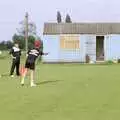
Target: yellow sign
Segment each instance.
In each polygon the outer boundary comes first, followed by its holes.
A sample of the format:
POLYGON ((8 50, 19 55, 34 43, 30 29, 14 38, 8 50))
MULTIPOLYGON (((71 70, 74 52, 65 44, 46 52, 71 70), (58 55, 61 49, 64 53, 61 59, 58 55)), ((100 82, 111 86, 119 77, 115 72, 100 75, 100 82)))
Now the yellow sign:
POLYGON ((80 44, 79 35, 61 35, 60 38, 60 48, 65 49, 79 49, 80 48, 80 44))

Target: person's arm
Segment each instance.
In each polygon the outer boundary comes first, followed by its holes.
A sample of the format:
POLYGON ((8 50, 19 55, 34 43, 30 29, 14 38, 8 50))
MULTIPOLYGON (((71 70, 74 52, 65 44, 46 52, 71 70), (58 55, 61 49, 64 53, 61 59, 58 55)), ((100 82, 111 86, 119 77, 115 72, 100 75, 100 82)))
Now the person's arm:
POLYGON ((20 51, 20 57, 21 55, 21 49, 20 51))
POLYGON ((27 52, 26 56, 27 58, 30 52, 30 50, 28 50, 28 52, 27 52))
POLYGON ((40 52, 40 55, 48 55, 50 53, 46 53, 40 52))
POLYGON ((17 58, 13 56, 14 51, 12 47, 9 53, 13 59, 15 59, 17 58))
POLYGON ((9 52, 10 55, 13 54, 14 50, 13 52, 13 48, 11 48, 9 52))

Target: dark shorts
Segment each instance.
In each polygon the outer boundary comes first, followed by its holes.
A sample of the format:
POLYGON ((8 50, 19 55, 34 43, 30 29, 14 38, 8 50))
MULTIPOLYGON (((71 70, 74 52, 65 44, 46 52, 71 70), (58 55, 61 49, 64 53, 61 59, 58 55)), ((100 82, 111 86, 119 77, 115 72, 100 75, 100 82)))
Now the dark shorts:
POLYGON ((26 61, 25 68, 32 69, 30 70, 35 70, 35 63, 34 62, 30 62, 26 61))

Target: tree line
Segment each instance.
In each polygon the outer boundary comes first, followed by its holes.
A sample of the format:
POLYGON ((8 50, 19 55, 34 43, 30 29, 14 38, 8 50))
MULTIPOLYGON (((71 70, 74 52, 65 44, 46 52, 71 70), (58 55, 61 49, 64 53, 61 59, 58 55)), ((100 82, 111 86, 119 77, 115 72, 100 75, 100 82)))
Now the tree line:
MULTIPOLYGON (((62 16, 60 12, 61 11, 57 11, 57 23, 62 23, 63 21, 62 20, 62 16)), ((65 19, 65 23, 72 23, 72 22, 71 18, 69 14, 67 14, 65 19)))
MULTIPOLYGON (((11 49, 14 44, 15 43, 19 43, 20 48, 24 50, 25 50, 25 25, 24 21, 21 21, 20 23, 20 27, 18 28, 17 29, 16 33, 13 35, 12 40, 6 41, 4 41, 0 42, 0 50, 6 50, 11 49)), ((36 27, 35 23, 31 22, 29 22, 28 27, 28 49, 35 47, 34 46, 35 39, 36 40, 41 40, 42 45, 41 48, 42 50, 43 45, 42 41, 38 35, 37 37, 36 27)))
MULTIPOLYGON (((17 28, 17 33, 14 34, 12 38, 12 40, 6 41, 4 41, 0 42, 0 50, 7 50, 11 48, 14 44, 16 42, 18 42, 20 46, 20 48, 24 50, 25 48, 25 36, 24 38, 25 34, 25 24, 24 20, 19 23, 21 25, 19 26, 21 27, 17 28)), ((32 48, 34 45, 34 41, 37 40, 41 40, 40 38, 40 37, 37 36, 36 24, 33 22, 29 22, 28 25, 28 48, 32 48)), ((62 17, 60 11, 58 11, 57 14, 57 23, 62 23, 62 17)), ((71 18, 69 14, 67 14, 65 19, 65 23, 72 23, 72 22, 71 18)), ((43 45, 42 41, 41 42, 42 44, 41 49, 43 49, 43 45)))
MULTIPOLYGON (((13 48, 11 47, 15 44, 13 43, 19 43, 20 48, 24 50, 25 48, 25 37, 21 35, 15 34, 14 34, 12 38, 12 40, 6 41, 4 41, 0 42, 0 50, 7 50, 11 48, 13 48)), ((37 39, 35 37, 30 35, 28 38, 28 46, 29 50, 30 48, 34 47, 34 41, 37 39)))

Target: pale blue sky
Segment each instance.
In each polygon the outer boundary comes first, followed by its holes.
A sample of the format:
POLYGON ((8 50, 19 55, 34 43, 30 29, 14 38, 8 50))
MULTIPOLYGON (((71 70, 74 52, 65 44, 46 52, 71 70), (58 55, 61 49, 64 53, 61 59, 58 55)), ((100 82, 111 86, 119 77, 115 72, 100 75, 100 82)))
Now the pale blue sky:
POLYGON ((44 22, 55 22, 56 20, 56 14, 57 10, 61 11, 62 16, 65 17, 66 13, 68 13, 71 15, 73 22, 98 22, 98 21, 101 22, 119 22, 120 20, 120 0, 59 0, 61 1, 55 0, 0 0, 0 17, 1 15, 0 22, 0 41, 5 40, 11 40, 13 34, 16 32, 16 28, 19 27, 19 21, 20 21, 25 18, 24 17, 26 11, 29 13, 30 17, 31 20, 35 22, 37 26, 37 30, 40 36, 42 34, 43 26, 44 22))

